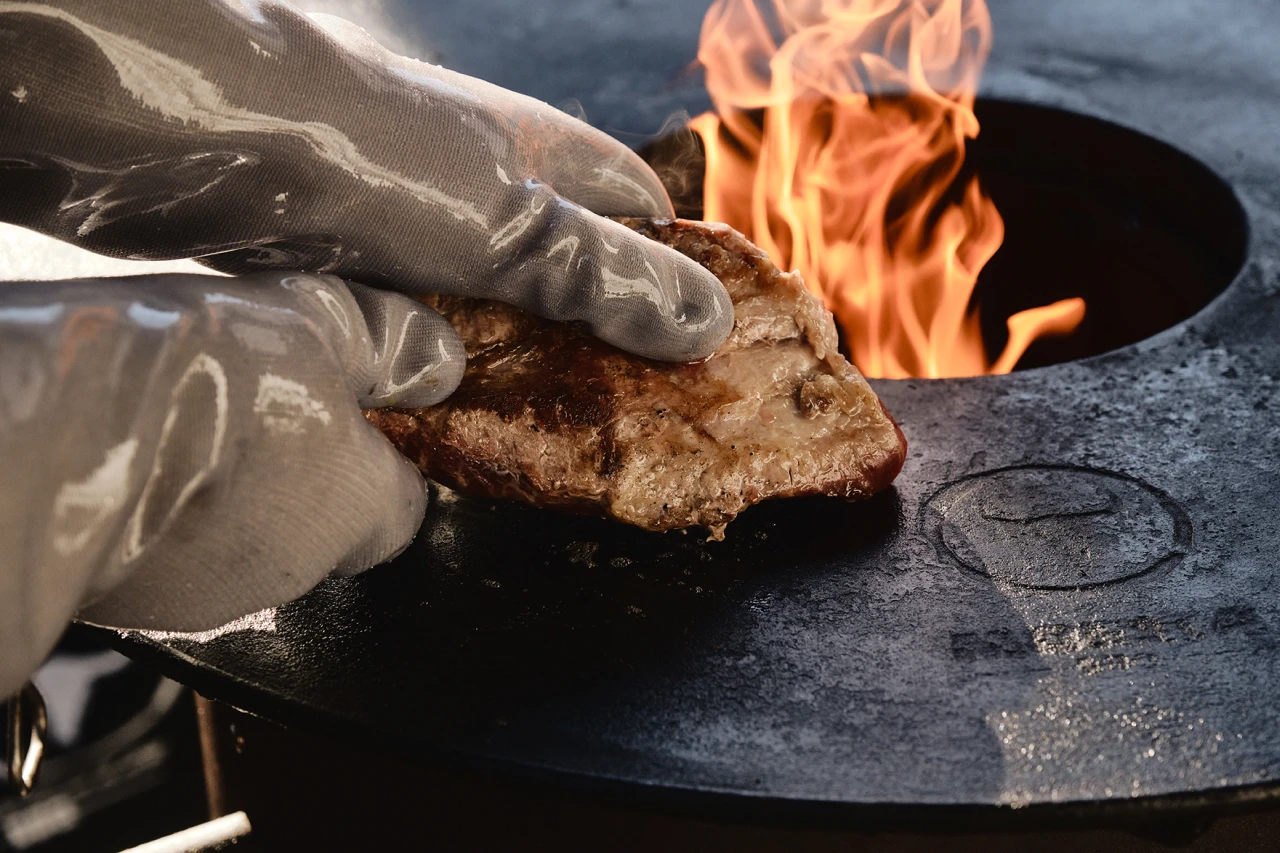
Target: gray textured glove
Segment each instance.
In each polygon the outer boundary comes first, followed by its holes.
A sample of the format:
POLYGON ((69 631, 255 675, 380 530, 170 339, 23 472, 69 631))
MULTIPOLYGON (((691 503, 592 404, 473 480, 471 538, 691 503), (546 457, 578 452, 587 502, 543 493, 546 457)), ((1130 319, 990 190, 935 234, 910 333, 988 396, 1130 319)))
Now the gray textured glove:
POLYGON ((0 448, 5 468, 0 497, 0 696, 15 688, 47 654, 73 611, 104 624, 188 630, 206 628, 296 597, 333 571, 358 571, 393 556, 413 537, 426 507, 422 476, 361 416, 360 406, 431 405, 456 388, 464 365, 461 343, 446 320, 413 300, 321 275, 262 273, 241 278, 177 275, 73 282, 4 284, 0 289, 0 448))
POLYGON ((137 259, 193 258, 242 279, 169 276, 0 287, 0 449, 7 471, 0 483, 0 696, 42 660, 72 613, 119 626, 197 630, 294 597, 334 570, 358 571, 389 557, 413 537, 425 507, 423 480, 359 415, 359 405, 429 405, 452 390, 462 371, 460 343, 441 318, 405 298, 323 276, 261 272, 301 269, 407 293, 456 293, 505 300, 554 319, 584 321, 601 339, 657 359, 686 360, 708 355, 729 334, 733 311, 722 285, 691 261, 596 214, 670 216, 671 207, 655 175, 625 146, 544 104, 434 66, 392 56, 356 27, 333 18, 308 18, 273 0, 57 0, 0 2, 0 218, 101 253, 137 259))
POLYGON ((606 135, 540 102, 434 66, 394 56, 353 25, 327 16, 306 17, 277 2, 86 0, 0 2, 0 217, 101 253, 145 259, 192 257, 230 274, 281 268, 329 272, 350 280, 411 293, 455 293, 499 299, 555 319, 583 321, 601 338, 638 354, 670 361, 708 356, 732 328, 732 307, 720 282, 688 259, 598 215, 671 216, 670 203, 657 177, 635 154, 606 135))

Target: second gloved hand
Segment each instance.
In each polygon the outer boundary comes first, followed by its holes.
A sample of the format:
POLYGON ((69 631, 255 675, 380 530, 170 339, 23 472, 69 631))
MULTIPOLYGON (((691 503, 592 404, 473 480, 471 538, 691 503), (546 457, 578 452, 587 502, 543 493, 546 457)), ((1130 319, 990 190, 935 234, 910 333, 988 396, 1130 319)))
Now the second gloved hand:
POLYGON ((0 456, 5 462, 0 511, 0 697, 17 687, 52 648, 71 614, 119 627, 200 630, 296 597, 332 572, 360 571, 392 557, 412 539, 424 516, 428 496, 423 478, 362 416, 361 407, 432 405, 454 390, 465 366, 461 343, 444 318, 408 298, 317 275, 268 273, 240 278, 163 275, 123 279, 4 284, 0 289, 0 456))

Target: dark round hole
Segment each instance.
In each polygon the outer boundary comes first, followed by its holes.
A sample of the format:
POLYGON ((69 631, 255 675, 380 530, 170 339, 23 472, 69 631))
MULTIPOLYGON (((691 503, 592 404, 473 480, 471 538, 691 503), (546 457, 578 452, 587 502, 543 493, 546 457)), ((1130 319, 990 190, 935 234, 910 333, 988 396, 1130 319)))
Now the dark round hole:
MULTIPOLYGON (((1019 370, 1097 355, 1145 339, 1192 316, 1228 286, 1243 265, 1247 242, 1247 219, 1230 186, 1199 161, 1158 140, 1108 122, 1066 111, 1016 102, 980 99, 976 111, 983 130, 970 144, 963 180, 975 171, 1006 222, 1005 242, 981 273, 974 296, 988 353, 1000 353, 1007 339, 1006 319, 1015 312, 1077 295, 1086 299, 1086 318, 1073 335, 1037 340, 1018 363, 1019 370)), ((681 216, 700 218, 703 159, 695 135, 684 132, 662 137, 640 151, 662 177, 681 216)))
POLYGON ((1007 224, 1005 242, 981 273, 975 293, 988 352, 999 352, 1008 337, 1004 319, 1014 312, 1073 296, 1083 296, 1087 307, 1086 318, 1072 336, 1043 339, 1032 345, 1017 366, 1021 370, 1100 354, 1149 337, 1195 314, 1228 286, 1244 264, 1247 241, 1247 218, 1230 187, 1199 161, 1158 140, 1108 122, 1065 111, 1010 102, 980 100, 976 111, 983 128, 969 150, 969 161, 1007 224))

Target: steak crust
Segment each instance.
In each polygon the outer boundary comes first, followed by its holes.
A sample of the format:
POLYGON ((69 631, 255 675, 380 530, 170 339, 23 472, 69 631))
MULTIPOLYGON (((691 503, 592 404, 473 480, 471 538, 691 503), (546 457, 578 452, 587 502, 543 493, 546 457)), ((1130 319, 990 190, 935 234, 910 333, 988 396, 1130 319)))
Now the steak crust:
POLYGON ((735 308, 735 325, 729 338, 713 356, 696 364, 663 364, 619 351, 573 324, 551 322, 502 303, 452 296, 422 298, 453 323, 467 348, 468 366, 458 391, 436 407, 411 410, 367 410, 364 415, 429 477, 465 494, 521 500, 534 505, 604 515, 654 531, 701 525, 721 540, 727 523, 746 507, 769 498, 823 494, 857 500, 887 487, 902 468, 907 445, 901 432, 859 372, 839 354, 833 318, 806 289, 798 274, 779 271, 763 252, 730 227, 701 221, 621 219, 617 221, 694 259, 724 282, 735 308))

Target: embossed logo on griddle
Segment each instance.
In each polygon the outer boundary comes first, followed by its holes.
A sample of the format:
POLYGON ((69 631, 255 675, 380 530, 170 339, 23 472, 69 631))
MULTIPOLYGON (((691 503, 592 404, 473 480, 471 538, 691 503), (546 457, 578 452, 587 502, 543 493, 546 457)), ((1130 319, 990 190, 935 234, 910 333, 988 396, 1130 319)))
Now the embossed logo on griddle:
POLYGON ((926 502, 923 517, 926 531, 940 552, 967 568, 1011 585, 1040 590, 1080 589, 1114 583, 1144 575, 1179 561, 1192 543, 1192 527, 1186 513, 1168 495, 1137 479, 1110 471, 1066 466, 1020 466, 984 472, 946 485, 926 502))

